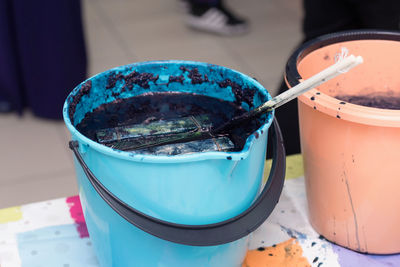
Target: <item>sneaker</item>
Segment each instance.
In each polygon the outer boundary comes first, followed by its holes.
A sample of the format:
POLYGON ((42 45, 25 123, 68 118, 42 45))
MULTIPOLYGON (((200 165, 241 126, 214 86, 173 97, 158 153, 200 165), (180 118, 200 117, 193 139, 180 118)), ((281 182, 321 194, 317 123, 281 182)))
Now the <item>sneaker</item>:
POLYGON ((237 16, 230 11, 220 0, 216 6, 200 3, 196 3, 192 1, 187 0, 182 2, 186 4, 186 11, 188 14, 187 20, 187 24, 194 29, 204 31, 215 33, 223 35, 238 35, 246 33, 249 31, 249 27, 247 21, 237 16))

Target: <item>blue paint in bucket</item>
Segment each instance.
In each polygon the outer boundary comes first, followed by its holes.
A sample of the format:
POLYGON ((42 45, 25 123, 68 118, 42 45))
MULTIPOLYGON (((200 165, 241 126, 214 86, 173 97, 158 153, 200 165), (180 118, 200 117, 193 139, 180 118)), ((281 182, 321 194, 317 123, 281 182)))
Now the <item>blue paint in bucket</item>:
MULTIPOLYGON (((260 193, 266 149, 268 130, 273 120, 273 111, 263 117, 264 123, 256 133, 248 138, 243 149, 238 152, 206 152, 172 156, 160 155, 146 155, 115 150, 97 143, 87 138, 77 131, 75 127, 83 118, 85 114, 104 103, 149 92, 163 92, 167 91, 188 92, 206 95, 234 102, 248 90, 256 90, 251 103, 241 102, 242 106, 247 109, 253 106, 257 106, 269 99, 270 95, 257 81, 239 72, 219 66, 189 61, 153 61, 119 67, 94 76, 76 87, 67 98, 63 112, 65 122, 76 144, 75 155, 75 163, 81 199, 87 226, 99 261, 102 266, 240 266, 246 253, 250 230, 227 239, 223 236, 218 237, 218 233, 230 233, 229 227, 239 216, 259 202, 256 198, 260 193), (101 193, 102 188, 124 205, 134 208, 139 215, 150 216, 157 226, 158 221, 166 222, 159 232, 146 228, 145 223, 132 221, 124 217, 124 209, 112 208, 112 201, 108 201, 101 193), (121 81, 113 82, 113 76, 133 74, 132 84, 121 81), (224 230, 206 233, 209 226, 228 221, 224 230), (168 227, 179 230, 187 231, 188 238, 181 232, 181 239, 176 239, 168 227), (97 178, 101 188, 88 179, 91 174, 97 178), (203 229, 207 240, 203 244, 201 239, 203 229), (233 92, 232 85, 243 92, 233 92), (189 224, 198 230, 185 229, 189 224), (83 169, 79 164, 87 164, 87 170, 83 169)), ((274 190, 261 195, 271 199, 264 220, 275 206, 282 188, 284 173, 274 184, 269 180, 263 192, 275 186, 274 190)), ((236 222, 242 229, 244 223, 236 222)), ((256 224, 248 227, 254 231, 256 224)))

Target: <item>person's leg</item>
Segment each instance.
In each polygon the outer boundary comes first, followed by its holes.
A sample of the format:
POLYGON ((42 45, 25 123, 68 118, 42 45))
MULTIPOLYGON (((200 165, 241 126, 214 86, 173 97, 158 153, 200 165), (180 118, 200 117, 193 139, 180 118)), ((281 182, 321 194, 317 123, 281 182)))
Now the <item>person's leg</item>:
POLYGON ((187 12, 188 10, 187 24, 191 27, 195 29, 224 35, 228 35, 243 34, 247 32, 249 28, 246 20, 241 18, 232 12, 225 4, 222 0, 185 0, 188 5, 187 12))
POLYGON ((198 4, 202 4, 214 6, 220 3, 220 1, 218 0, 188 0, 189 2, 198 4))
MULTIPOLYGON (((286 154, 288 155, 300 153, 301 152, 300 145, 299 131, 298 118, 297 99, 294 99, 276 109, 275 112, 275 116, 279 123, 284 141, 286 154)), ((284 80, 282 80, 281 85, 279 89, 279 93, 285 92, 288 88, 286 85, 284 80)), ((268 157, 270 157, 270 153, 268 157)))
MULTIPOLYGON (((354 10, 354 6, 346 0, 303 0, 303 6, 305 15, 303 22, 303 28, 304 40, 300 45, 318 36, 334 32, 358 28, 356 14, 354 10)), ((297 102, 297 98, 278 108, 275 112, 276 116, 281 127, 283 137, 285 142, 285 146, 287 155, 295 154, 301 152, 300 145, 299 126, 297 102)), ((288 88, 284 80, 282 79, 278 92, 279 94, 289 89, 288 88)))
POLYGON ((304 17, 303 24, 304 42, 319 36, 330 33, 352 29, 356 29, 360 27, 357 16, 355 6, 348 0, 303 0, 304 17))
POLYGON ((393 30, 397 31, 400 30, 400 1, 398 0, 349 0, 355 5, 358 19, 361 28, 368 29, 376 29, 393 30))
POLYGON ((80 0, 41 0, 37 1, 23 0, 14 0, 18 47, 24 80, 25 91, 28 104, 35 115, 46 118, 57 119, 62 119, 62 107, 66 97, 73 88, 86 77, 86 56, 82 26, 80 0))

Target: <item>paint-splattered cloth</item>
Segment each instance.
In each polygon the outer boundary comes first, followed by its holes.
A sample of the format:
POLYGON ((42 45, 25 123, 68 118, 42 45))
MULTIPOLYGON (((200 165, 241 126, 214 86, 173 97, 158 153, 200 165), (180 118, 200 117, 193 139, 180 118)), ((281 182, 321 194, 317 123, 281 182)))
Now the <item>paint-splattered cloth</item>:
MULTIPOLYGON (((56 266, 69 267, 82 267, 99 266, 87 231, 78 195, 71 197, 36 203, 4 209, 0 209, 0 267, 33 266, 52 267, 56 266)), ((308 222, 306 213, 307 207, 303 177, 288 179, 298 174, 301 161, 298 157, 288 158, 288 176, 279 202, 272 214, 262 226, 254 232, 251 239, 250 248, 242 267, 281 266, 377 266, 400 266, 400 254, 385 256, 368 255, 357 253, 333 244, 319 236, 312 228, 308 222)))

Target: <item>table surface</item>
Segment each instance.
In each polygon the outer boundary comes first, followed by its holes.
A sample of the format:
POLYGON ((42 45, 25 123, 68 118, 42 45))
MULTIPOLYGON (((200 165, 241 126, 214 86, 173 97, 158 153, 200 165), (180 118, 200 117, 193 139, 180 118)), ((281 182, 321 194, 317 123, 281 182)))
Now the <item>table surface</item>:
MULTIPOLYGON (((313 230, 307 219, 307 207, 301 158, 298 154, 287 158, 287 174, 284 188, 279 203, 265 223, 256 230, 251 238, 250 249, 242 266, 246 267, 279 266, 400 266, 400 254, 384 256, 357 253, 329 242, 313 230)), ((89 237, 78 196, 63 198, 2 209, 0 209, 0 267, 28 266, 55 267, 80 267, 99 266, 89 237)))

